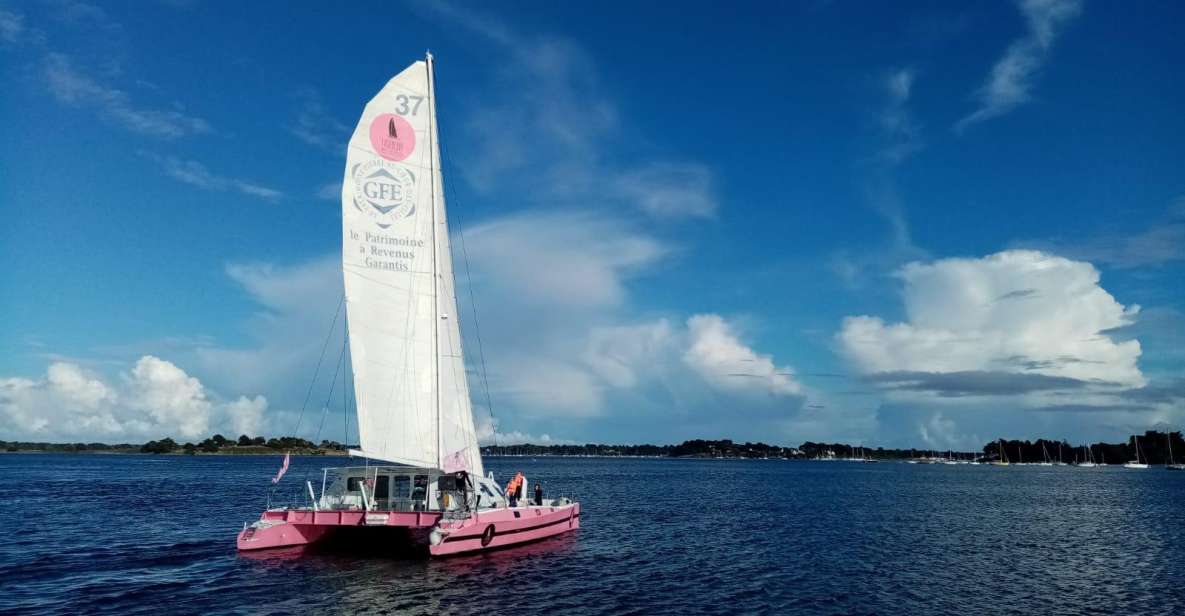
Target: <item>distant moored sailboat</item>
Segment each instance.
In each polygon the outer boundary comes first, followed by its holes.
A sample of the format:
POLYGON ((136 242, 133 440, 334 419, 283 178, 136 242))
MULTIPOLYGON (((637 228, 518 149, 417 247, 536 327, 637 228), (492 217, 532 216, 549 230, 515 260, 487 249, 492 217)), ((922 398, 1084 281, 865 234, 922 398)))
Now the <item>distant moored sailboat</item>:
POLYGON ((1137 436, 1133 435, 1133 439, 1135 446, 1136 456, 1136 460, 1127 462, 1122 466, 1129 469, 1148 469, 1149 465, 1145 462, 1141 460, 1139 441, 1137 436))

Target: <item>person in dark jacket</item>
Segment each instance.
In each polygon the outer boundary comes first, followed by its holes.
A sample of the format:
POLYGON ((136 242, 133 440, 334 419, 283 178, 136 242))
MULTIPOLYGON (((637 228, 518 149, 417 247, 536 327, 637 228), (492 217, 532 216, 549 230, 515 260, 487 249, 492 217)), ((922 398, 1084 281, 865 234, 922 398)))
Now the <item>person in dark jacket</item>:
POLYGON ((537 482, 535 486, 534 494, 535 500, 535 504, 538 506, 542 506, 543 494, 541 483, 537 482))

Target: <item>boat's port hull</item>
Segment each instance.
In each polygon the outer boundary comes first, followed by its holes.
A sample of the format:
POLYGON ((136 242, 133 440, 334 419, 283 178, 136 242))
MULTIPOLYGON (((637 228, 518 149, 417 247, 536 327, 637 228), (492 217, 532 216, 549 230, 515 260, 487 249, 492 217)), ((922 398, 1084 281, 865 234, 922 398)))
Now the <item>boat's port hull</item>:
POLYGON ((483 510, 464 520, 440 522, 440 512, 387 512, 280 510, 265 512, 259 521, 240 532, 236 544, 239 551, 251 551, 308 545, 324 539, 335 529, 391 528, 424 529, 433 528, 428 552, 435 557, 495 549, 529 542, 560 534, 579 527, 579 503, 556 506, 528 506, 483 510))
POLYGON ((304 545, 310 544, 322 539, 334 528, 347 527, 385 527, 425 528, 434 526, 442 515, 438 512, 375 512, 353 511, 315 511, 298 509, 266 511, 258 522, 240 532, 236 541, 238 550, 245 551, 304 545))

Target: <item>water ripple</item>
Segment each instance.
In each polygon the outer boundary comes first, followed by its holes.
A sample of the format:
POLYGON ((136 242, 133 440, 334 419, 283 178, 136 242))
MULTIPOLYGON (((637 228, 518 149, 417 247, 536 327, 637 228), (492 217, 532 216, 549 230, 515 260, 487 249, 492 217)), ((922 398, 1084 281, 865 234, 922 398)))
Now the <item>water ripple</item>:
MULTIPOLYGON (((8 455, 0 457, 0 524, 10 531, 0 550, 0 613, 252 613, 256 614, 327 613, 469 614, 479 612, 598 614, 836 613, 1152 613, 1181 612, 1185 604, 1185 574, 1177 556, 1185 551, 1185 530, 1178 517, 1185 505, 1185 474, 1041 467, 965 467, 760 461, 550 459, 491 459, 500 477, 521 469, 555 495, 579 495, 584 511, 582 530, 533 545, 474 556, 430 561, 376 540, 360 546, 338 544, 247 555, 236 554, 232 539, 244 521, 258 517, 277 458, 8 455)), ((294 461, 287 492, 320 475, 320 466, 344 464, 343 460, 301 458, 294 461)))

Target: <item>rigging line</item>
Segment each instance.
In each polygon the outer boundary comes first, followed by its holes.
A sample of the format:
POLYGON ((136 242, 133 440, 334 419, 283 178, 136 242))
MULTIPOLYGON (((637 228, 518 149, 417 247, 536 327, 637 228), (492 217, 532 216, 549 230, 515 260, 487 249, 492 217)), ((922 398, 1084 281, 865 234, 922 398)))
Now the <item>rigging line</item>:
MULTIPOLYGON (((342 445, 348 449, 349 447, 349 398, 352 388, 353 383, 352 372, 352 357, 351 355, 350 367, 345 378, 349 378, 350 384, 343 383, 343 418, 344 424, 342 445)), ((348 348, 349 338, 348 321, 347 319, 345 334, 345 342, 348 348)))
MULTIPOLYGON (((471 275, 469 259, 465 242, 463 228, 463 223, 460 213, 460 205, 455 185, 445 181, 442 173, 442 181, 446 194, 451 193, 454 206, 453 210, 457 220, 457 228, 465 266, 466 281, 471 303, 475 336, 478 347, 479 362, 481 366, 482 383, 487 403, 487 410, 491 420, 491 433, 494 446, 498 446, 494 410, 488 382, 487 370, 478 317, 475 294, 471 275)), ((440 149, 445 162, 451 170, 456 168, 452 161, 447 148, 443 145, 444 139, 440 139, 440 149)))
POLYGON ((320 439, 321 434, 335 387, 337 379, 341 371, 342 366, 344 363, 345 353, 347 349, 346 341, 343 338, 343 343, 342 348, 339 354, 339 359, 336 365, 335 371, 332 378, 321 418, 314 440, 320 439))
POLYGON ((324 343, 311 381, 303 403, 301 409, 293 436, 296 436, 299 432, 300 426, 303 420, 303 415, 305 411, 313 389, 330 340, 332 336, 345 299, 345 294, 343 292, 336 310, 324 343))

